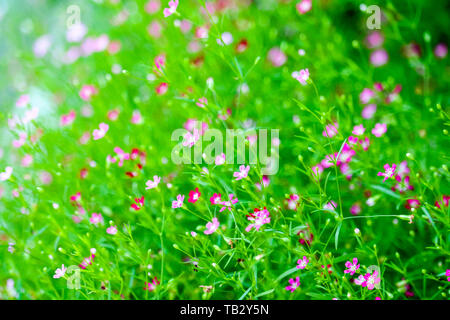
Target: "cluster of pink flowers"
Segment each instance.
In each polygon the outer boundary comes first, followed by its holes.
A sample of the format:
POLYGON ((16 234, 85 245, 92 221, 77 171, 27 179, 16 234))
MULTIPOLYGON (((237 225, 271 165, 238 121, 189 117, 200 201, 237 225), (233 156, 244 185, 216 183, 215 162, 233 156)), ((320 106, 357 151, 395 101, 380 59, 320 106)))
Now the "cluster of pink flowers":
POLYGON ((252 223, 247 226, 245 230, 247 232, 248 232, 253 228, 257 231, 265 224, 269 224, 271 220, 269 211, 268 211, 265 206, 262 210, 257 208, 255 208, 253 213, 249 213, 247 216, 247 219, 252 222, 252 223))
POLYGON ((374 89, 366 88, 363 89, 359 96, 360 102, 361 104, 366 105, 362 111, 362 117, 365 119, 370 119, 374 116, 377 109, 377 104, 380 103, 389 104, 395 100, 398 96, 402 89, 402 86, 398 84, 391 90, 388 90, 381 82, 375 82, 373 88, 374 89))
POLYGON ((297 210, 298 204, 299 206, 300 198, 297 194, 292 194, 285 200, 287 204, 287 208, 290 210, 297 210))

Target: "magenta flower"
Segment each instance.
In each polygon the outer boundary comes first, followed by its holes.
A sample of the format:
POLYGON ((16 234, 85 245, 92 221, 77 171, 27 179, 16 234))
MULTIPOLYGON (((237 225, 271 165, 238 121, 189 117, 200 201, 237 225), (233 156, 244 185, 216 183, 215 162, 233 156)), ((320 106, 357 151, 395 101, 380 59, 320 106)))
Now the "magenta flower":
POLYGON ((448 276, 447 281, 450 281, 450 269, 447 269, 445 275, 447 278, 448 276))
POLYGON ((94 140, 98 140, 104 137, 107 132, 109 129, 109 125, 104 123, 100 123, 99 128, 100 129, 95 129, 93 132, 93 138, 94 140))
POLYGON ((172 204, 172 208, 174 208, 174 209, 182 207, 183 205, 184 200, 185 196, 180 194, 178 195, 177 196, 177 200, 173 201, 172 204))
POLYGON ((220 224, 217 218, 215 216, 212 220, 212 222, 208 222, 206 225, 206 229, 208 229, 204 231, 204 234, 208 235, 214 233, 218 228, 220 224))
MULTIPOLYGON (((228 209, 230 212, 231 210, 232 205, 237 203, 238 202, 238 198, 234 198, 234 196, 235 195, 231 194, 229 196, 229 201, 223 201, 219 203, 223 207, 218 211, 220 212, 225 211, 223 210, 228 209)), ((220 198, 220 193, 219 196, 220 198)))
POLYGON ((450 196, 444 195, 442 196, 442 200, 438 201, 435 201, 435 206, 440 209, 441 209, 441 205, 446 206, 444 207, 448 207, 449 205, 450 200, 450 196))
POLYGON ((394 175, 397 165, 393 163, 391 168, 388 163, 384 165, 385 172, 378 172, 377 176, 382 176, 384 177, 383 182, 384 182, 388 179, 394 175))
POLYGON ((307 81, 309 78, 309 72, 308 68, 298 71, 294 71, 292 74, 292 77, 297 80, 303 85, 307 85, 307 81))
MULTIPOLYGON (((406 201, 405 208, 408 210, 412 211, 412 209, 417 209, 420 205, 420 201, 416 199, 407 199, 406 201)), ((410 223, 412 223, 411 221, 410 223)))
POLYGON ((189 193, 189 197, 188 202, 195 203, 199 198, 201 194, 198 190, 198 188, 194 189, 196 190, 191 190, 189 193))
POLYGON ((363 287, 367 287, 368 290, 372 290, 379 282, 380 284, 380 280, 379 276, 378 271, 375 270, 372 274, 368 273, 367 272, 364 276, 365 281, 361 283, 362 288, 363 287))
POLYGON ((356 203, 352 205, 350 209, 350 213, 353 215, 359 215, 357 214, 361 213, 361 207, 359 203, 356 203))
POLYGON ((298 265, 296 266, 298 270, 299 269, 304 269, 307 265, 309 263, 309 259, 305 256, 303 256, 303 258, 298 260, 297 263, 298 265))
POLYGON ((164 17, 166 17, 166 18, 171 15, 175 13, 178 6, 179 2, 178 0, 170 0, 168 4, 169 8, 165 8, 163 11, 164 17))
POLYGON ((93 95, 97 94, 98 92, 98 90, 92 85, 83 85, 79 93, 80 98, 84 100, 85 101, 89 101, 93 95))
POLYGON ((156 276, 155 276, 152 281, 153 282, 147 282, 145 283, 146 287, 144 287, 144 290, 153 291, 157 288, 156 287, 160 284, 160 282, 157 278, 156 276))
POLYGON ((384 124, 377 123, 373 129, 372 130, 372 134, 376 136, 377 137, 381 137, 387 130, 387 125, 383 123, 384 124))
POLYGON ((154 60, 155 66, 160 72, 165 65, 165 55, 163 54, 159 54, 161 55, 156 56, 154 60))
POLYGON ((63 263, 61 267, 62 268, 57 268, 55 271, 55 275, 52 277, 56 279, 59 278, 60 278, 64 276, 67 269, 67 267, 66 269, 63 263))
POLYGON ((90 250, 91 254, 89 257, 83 259, 83 260, 79 266, 82 269, 87 269, 85 268, 89 265, 92 265, 93 260, 94 261, 96 250, 93 248, 90 250))
POLYGON ((265 206, 262 210, 255 208, 253 213, 251 213, 247 215, 247 219, 252 222, 251 224, 246 227, 245 231, 248 232, 254 227, 256 231, 260 231, 259 230, 262 225, 270 223, 271 220, 269 211, 268 211, 265 206))
POLYGON ((310 11, 312 7, 312 0, 303 0, 298 3, 297 2, 296 8, 299 14, 304 14, 310 11))
POLYGON ((233 175, 236 179, 235 180, 237 181, 247 177, 248 175, 249 169, 250 171, 250 166, 241 165, 238 172, 234 172, 233 175))
POLYGON ((220 204, 222 202, 221 199, 221 194, 214 193, 212 197, 211 195, 210 201, 212 205, 220 204))
POLYGON ((289 286, 286 286, 286 290, 293 292, 300 286, 300 281, 299 277, 296 277, 295 281, 293 278, 289 279, 289 286))
POLYGON ((116 226, 111 226, 107 228, 106 232, 109 234, 113 235, 117 234, 117 230, 118 231, 116 226))
POLYGON ((366 38, 366 43, 368 48, 372 48, 379 47, 383 44, 384 40, 384 36, 378 31, 372 31, 366 38))
POLYGON ((357 258, 353 258, 353 263, 349 261, 348 260, 345 264, 346 270, 344 270, 344 273, 350 273, 350 275, 352 275, 359 269, 360 265, 358 264, 358 260, 357 258))
POLYGON ((335 210, 337 207, 337 203, 335 201, 331 200, 330 202, 326 203, 323 207, 324 210, 335 211, 335 210))
POLYGON ((356 152, 346 143, 344 143, 344 144, 337 160, 337 164, 338 166, 342 164, 343 163, 349 163, 356 152))
POLYGON ((313 177, 318 180, 320 177, 324 169, 321 164, 318 164, 316 165, 311 168, 313 177))
POLYGON ((161 179, 161 178, 156 175, 153 176, 153 181, 149 180, 146 183, 146 190, 148 189, 152 189, 157 187, 161 179))
POLYGON ((366 280, 364 276, 363 275, 359 275, 357 279, 354 279, 354 283, 358 285, 362 285, 362 282, 363 284, 366 280))
POLYGON ((144 196, 140 197, 142 198, 136 198, 134 199, 135 203, 130 205, 130 207, 136 211, 139 211, 144 205, 144 196))

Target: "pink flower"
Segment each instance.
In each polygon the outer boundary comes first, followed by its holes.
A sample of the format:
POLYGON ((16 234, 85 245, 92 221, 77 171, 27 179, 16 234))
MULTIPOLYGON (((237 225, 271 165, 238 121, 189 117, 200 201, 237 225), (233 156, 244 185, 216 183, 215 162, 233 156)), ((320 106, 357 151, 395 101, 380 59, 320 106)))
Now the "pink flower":
POLYGON ((265 206, 262 210, 255 208, 253 213, 251 213, 247 215, 247 219, 252 222, 251 224, 246 227, 245 231, 248 232, 254 227, 256 231, 260 231, 259 230, 262 225, 270 223, 271 220, 269 211, 268 211, 265 206))
POLYGON ((139 211, 144 205, 144 196, 140 197, 142 198, 136 198, 134 199, 135 203, 130 205, 130 207, 136 211, 139 211))
POLYGON ((187 132, 184 136, 184 139, 182 143, 183 146, 188 146, 191 148, 199 139, 200 138, 198 129, 194 128, 192 134, 191 132, 187 132))
POLYGON ((104 137, 106 133, 107 133, 109 129, 109 125, 105 123, 100 123, 99 128, 100 129, 95 129, 93 132, 93 138, 94 140, 98 140, 104 137))
POLYGON ((44 35, 40 37, 33 43, 33 52, 37 58, 41 58, 45 56, 50 48, 51 46, 51 40, 49 35, 44 35))
POLYGON ((359 97, 362 104, 367 104, 374 96, 374 91, 368 88, 364 88, 362 92, 361 92, 359 97))
POLYGON ((116 109, 108 111, 107 116, 110 121, 116 121, 118 118, 120 111, 116 109))
POLYGON ((296 277, 295 281, 293 278, 289 279, 289 286, 286 286, 286 290, 293 292, 300 286, 300 281, 299 277, 296 277))
POLYGON ((189 193, 189 197, 188 202, 195 203, 199 198, 201 194, 198 190, 198 188, 194 189, 196 190, 191 190, 189 193))
POLYGON ((388 55, 385 49, 379 49, 374 51, 373 51, 370 56, 370 60, 371 64, 375 67, 379 67, 384 65, 387 63, 388 59, 388 55))
POLYGON ((160 95, 161 95, 165 94, 168 90, 168 84, 166 83, 160 83, 156 88, 156 90, 155 88, 157 94, 160 95))
POLYGON ((93 260, 94 262, 95 254, 96 250, 93 248, 90 250, 91 254, 89 257, 83 259, 83 260, 79 266, 82 269, 87 269, 85 268, 89 265, 92 265, 93 260))
POLYGON ((274 67, 279 67, 285 64, 285 63, 287 59, 286 55, 280 49, 276 47, 273 48, 268 51, 268 58, 274 67))
POLYGON ((450 196, 444 195, 442 196, 442 200, 438 201, 435 202, 435 206, 440 209, 441 209, 441 205, 446 206, 444 207, 448 207, 449 205, 450 196))
POLYGON ((150 292, 155 290, 156 288, 160 283, 161 282, 157 279, 156 275, 151 282, 147 282, 145 283, 146 287, 144 287, 144 291, 145 290, 151 291, 150 292))
POLYGON ((358 142, 358 138, 353 136, 349 136, 348 139, 349 145, 353 146, 357 144, 358 142))
POLYGON ((238 172, 234 172, 233 175, 233 177, 237 178, 235 180, 237 181, 247 177, 248 175, 249 169, 250 171, 250 166, 241 165, 238 172))
POLYGON ((371 119, 374 115, 377 109, 377 108, 376 104, 368 104, 362 111, 362 117, 365 119, 371 119))
POLYGON ((342 164, 343 163, 349 163, 354 155, 355 155, 355 150, 354 150, 346 143, 344 143, 344 144, 337 160, 337 164, 338 166, 342 164))
POLYGON ((307 265, 309 263, 309 259, 305 256, 303 256, 303 258, 298 260, 297 262, 298 266, 297 264, 297 269, 304 269, 307 265))
POLYGON ((354 283, 358 285, 362 285, 362 282, 363 284, 366 280, 364 276, 363 275, 359 275, 357 279, 354 280, 354 283))
POLYGON ((145 5, 145 7, 144 8, 147 13, 151 14, 155 13, 160 10, 160 1, 158 0, 149 0, 145 5))
POLYGON ((202 108, 204 108, 208 103, 207 99, 204 97, 200 98, 199 98, 197 103, 195 104, 198 106, 202 108))
POLYGON ((93 95, 97 94, 98 92, 98 90, 92 85, 83 85, 79 93, 79 96, 85 101, 89 101, 93 95))
POLYGON ((339 127, 337 122, 334 122, 334 124, 330 124, 325 127, 325 132, 324 130, 322 134, 324 137, 328 137, 331 138, 335 136, 338 132, 338 127, 339 127))
POLYGON ((309 78, 309 71, 307 67, 306 69, 302 69, 299 71, 295 71, 292 73, 292 77, 297 80, 303 85, 307 85, 307 81, 309 78))
POLYGON ((183 203, 185 196, 180 194, 178 195, 177 196, 177 200, 173 201, 172 204, 172 208, 177 209, 175 208, 179 208, 183 206, 183 203))
POLYGON ((414 187, 409 183, 410 179, 410 177, 408 176, 404 177, 403 182, 401 176, 397 174, 395 177, 395 179, 398 183, 393 187, 391 188, 395 191, 399 191, 399 193, 403 193, 408 190, 414 190, 414 187))
POLYGON ((313 177, 314 178, 318 180, 320 177, 324 169, 321 164, 318 164, 316 165, 311 168, 313 177))
POLYGON ((447 48, 446 44, 442 43, 440 43, 435 47, 434 51, 434 55, 439 59, 442 59, 446 57, 448 52, 448 48, 447 48))
POLYGON ((352 133, 353 134, 357 136, 363 135, 365 131, 365 129, 363 125, 361 123, 360 125, 354 126, 352 133))
POLYGON ((171 15, 175 13, 178 6, 179 2, 178 0, 170 0, 168 4, 169 8, 165 8, 163 11, 164 17, 166 17, 166 18, 171 15))
POLYGON ((304 14, 310 11, 312 7, 312 0, 302 0, 301 2, 297 3, 296 8, 299 14, 304 14))
POLYGON ((402 161, 399 165, 397 170, 397 174, 401 177, 403 177, 410 173, 410 170, 407 164, 407 161, 402 161))
POLYGON ((383 44, 384 40, 384 36, 378 31, 372 31, 366 38, 366 43, 368 48, 372 48, 379 47, 383 44))
POLYGON ((346 270, 344 270, 344 273, 350 273, 350 275, 352 275, 359 269, 360 265, 358 264, 358 260, 357 258, 353 258, 353 263, 349 261, 348 260, 345 264, 346 270))
POLYGON ((16 107, 21 108, 26 107, 28 105, 30 98, 29 100, 29 95, 25 94, 23 95, 21 95, 16 102, 16 107))
POLYGON ((393 163, 391 168, 388 163, 384 165, 385 172, 378 172, 377 176, 382 176, 384 177, 383 182, 384 182, 388 179, 394 175, 397 165, 393 163))
POLYGON ((361 145, 364 151, 367 151, 370 145, 370 141, 368 137, 364 137, 366 138, 364 140, 360 139, 359 142, 361 145))
POLYGON ((75 119, 76 115, 75 111, 73 110, 72 110, 66 115, 62 115, 60 121, 61 126, 64 126, 72 124, 75 119))
POLYGON ((162 25, 157 21, 152 21, 147 27, 147 31, 149 34, 151 36, 155 38, 160 38, 162 34, 161 29, 162 31, 162 25))
POLYGON ((385 123, 379 124, 381 123, 376 123, 374 128, 372 129, 371 133, 377 137, 380 137, 386 133, 387 129, 387 125, 385 123))
POLYGON ((226 157, 224 153, 222 153, 222 154, 216 157, 215 160, 215 165, 221 165, 225 163, 226 159, 226 157))
POLYGON ((143 122, 142 117, 142 116, 139 110, 134 110, 132 114, 131 123, 134 124, 141 124, 143 122))
POLYGON ((161 55, 156 56, 154 60, 155 65, 157 69, 161 71, 164 66, 165 66, 165 55, 163 54, 159 54, 161 55))
POLYGON ((64 276, 67 269, 67 267, 66 269, 63 263, 61 267, 62 268, 57 268, 55 272, 55 275, 52 277, 56 279, 59 278, 60 278, 64 276))
MULTIPOLYGON (((414 211, 411 209, 417 209, 420 205, 420 201, 416 199, 407 199, 406 202, 405 207, 407 210, 414 211)), ((411 221, 410 223, 412 223, 411 221)))
POLYGON ((206 225, 206 229, 208 229, 204 231, 204 234, 208 235, 214 233, 218 228, 220 224, 217 218, 215 216, 212 220, 212 222, 208 222, 206 225))
POLYGON ((81 41, 86 34, 87 32, 87 28, 84 24, 80 23, 77 23, 69 27, 66 33, 66 38, 68 42, 77 42, 81 41))
POLYGON ((149 180, 146 183, 146 190, 156 188, 158 185, 161 179, 161 178, 156 175, 153 176, 153 181, 149 180))
POLYGON ((337 203, 335 201, 331 200, 330 202, 326 203, 323 207, 324 210, 335 211, 337 207, 337 203))
POLYGON ((99 213, 92 213, 92 215, 90 219, 89 218, 90 223, 94 224, 95 225, 96 225, 103 222, 103 218, 101 214, 99 213))
POLYGON ((5 181, 9 179, 10 179, 11 176, 13 171, 13 168, 8 166, 9 167, 6 167, 4 172, 0 172, 0 181, 5 181))
POLYGON ((292 194, 287 200, 287 205, 288 209, 293 210, 297 210, 297 206, 300 198, 299 197, 297 194, 292 194))
POLYGON ((220 204, 222 202, 221 199, 221 194, 214 193, 212 197, 211 195, 210 201, 212 205, 220 204))
POLYGON ((450 281, 450 269, 447 269, 445 275, 447 278, 448 276, 447 281, 450 281))
MULTIPOLYGON (((268 176, 267 175, 263 175, 262 180, 262 186, 265 188, 269 186, 270 182, 270 180, 268 176)), ((259 191, 260 190, 262 189, 262 188, 260 183, 256 183, 255 185, 259 191)))
MULTIPOLYGON (((222 201, 218 203, 223 206, 222 207, 219 211, 220 212, 225 211, 223 210, 228 209, 230 212, 231 210, 232 205, 237 203, 238 201, 238 200, 236 197, 235 199, 233 194, 230 194, 229 197, 229 201, 222 201)), ((220 194, 219 195, 220 197, 220 194)))
POLYGON ((368 273, 367 272, 364 276, 365 281, 362 283, 361 284, 362 287, 367 287, 368 290, 372 290, 379 282, 380 284, 380 280, 379 276, 378 271, 375 270, 372 274, 368 273))
POLYGON ((117 234, 117 230, 118 231, 116 226, 111 226, 107 228, 106 232, 109 234, 113 235, 117 234))
POLYGON ((350 209, 350 213, 353 215, 359 215, 357 214, 361 213, 361 207, 359 203, 356 203, 352 205, 350 209))

